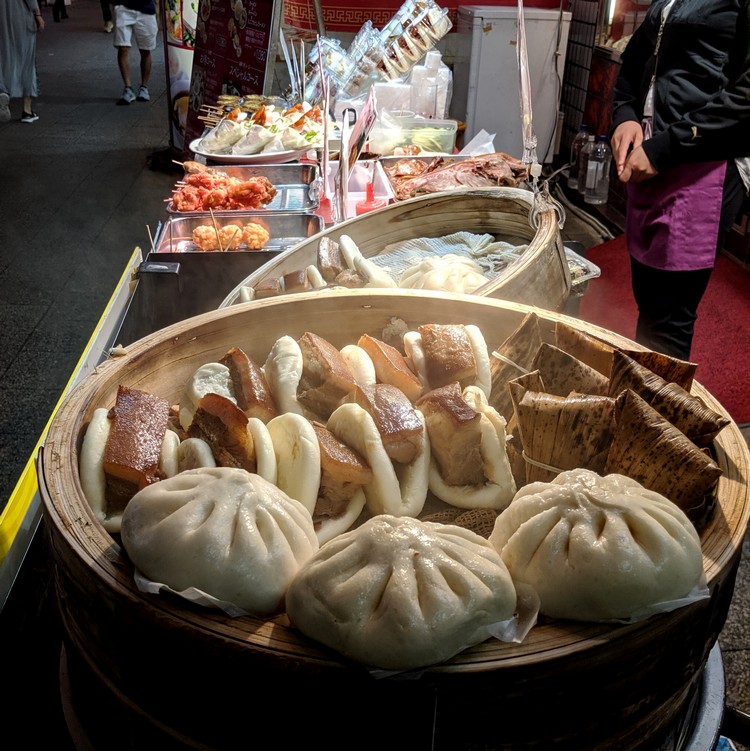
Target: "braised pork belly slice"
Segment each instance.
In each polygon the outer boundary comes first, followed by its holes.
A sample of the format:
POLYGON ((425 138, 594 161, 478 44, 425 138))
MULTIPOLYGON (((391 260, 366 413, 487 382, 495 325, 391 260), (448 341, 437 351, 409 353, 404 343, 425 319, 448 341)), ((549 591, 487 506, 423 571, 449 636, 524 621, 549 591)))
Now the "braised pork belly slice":
POLYGON ((316 415, 326 419, 341 402, 356 386, 354 375, 338 349, 324 338, 316 334, 306 332, 298 341, 303 359, 303 368, 297 391, 298 401, 316 415))
POLYGON ((424 414, 430 443, 431 453, 446 484, 453 485, 481 485, 486 481, 480 449, 481 435, 481 414, 475 410, 463 399, 461 389, 457 382, 428 392, 417 401, 415 406, 424 414))
POLYGON ((329 238, 325 237, 320 240, 317 256, 317 266, 324 280, 329 283, 334 281, 339 274, 347 269, 347 266, 338 244, 329 238))
POLYGON ((372 475, 372 470, 359 453, 337 439, 333 433, 320 423, 313 420, 312 424, 320 445, 321 467, 321 476, 318 499, 315 509, 315 517, 324 516, 334 518, 341 516, 345 512, 351 498, 358 489, 370 482, 372 475))
POLYGON ((159 469, 159 458, 169 418, 169 403, 164 399, 147 392, 120 385, 118 389, 115 405, 109 410, 108 416, 111 426, 103 457, 103 465, 106 481, 105 497, 110 515, 121 512, 135 492, 165 477, 159 469))
POLYGON ((405 357, 399 350, 383 341, 366 334, 360 337, 357 343, 370 357, 374 365, 378 382, 390 384, 400 389, 412 403, 422 394, 423 388, 419 378, 409 367, 405 357))
POLYGON ((250 472, 256 472, 256 464, 253 440, 248 430, 248 417, 239 407, 226 397, 213 393, 208 393, 200 399, 191 424, 188 430, 188 437, 202 438, 210 447, 215 460, 218 466, 242 468, 250 472))
POLYGON ((418 327, 425 361, 425 370, 429 384, 435 389, 457 382, 463 388, 474 383, 477 377, 477 364, 471 341, 463 325, 426 324, 418 327))
POLYGON ((394 461, 409 465, 424 448, 424 427, 413 405, 401 390, 389 384, 375 383, 377 384, 358 386, 348 398, 363 408, 371 415, 381 436, 386 453, 394 461))
POLYGON ((260 366, 256 363, 241 349, 237 347, 232 347, 219 362, 229 369, 237 404, 245 413, 249 417, 256 417, 265 423, 276 416, 278 412, 266 378, 260 366))

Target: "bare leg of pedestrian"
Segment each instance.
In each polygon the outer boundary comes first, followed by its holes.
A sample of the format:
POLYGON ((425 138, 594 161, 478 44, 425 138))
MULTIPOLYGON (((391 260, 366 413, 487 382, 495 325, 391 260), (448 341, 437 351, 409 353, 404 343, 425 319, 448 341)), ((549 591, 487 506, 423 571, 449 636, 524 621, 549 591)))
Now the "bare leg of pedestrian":
POLYGON ((151 50, 140 50, 140 64, 141 84, 136 98, 139 101, 150 101, 150 96, 148 88, 148 83, 150 76, 152 64, 151 50))
POLYGON ((134 101, 136 97, 132 87, 132 83, 130 71, 129 54, 130 48, 122 46, 117 48, 118 52, 117 57, 118 61, 118 65, 125 88, 121 97, 116 103, 120 105, 128 105, 134 101))

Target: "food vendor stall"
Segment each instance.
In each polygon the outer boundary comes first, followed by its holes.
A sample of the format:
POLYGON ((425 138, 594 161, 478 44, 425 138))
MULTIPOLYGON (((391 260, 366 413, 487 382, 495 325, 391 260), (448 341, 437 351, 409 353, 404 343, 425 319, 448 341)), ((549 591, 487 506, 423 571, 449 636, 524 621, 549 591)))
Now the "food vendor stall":
MULTIPOLYGON (((462 748, 461 744, 522 748, 525 743, 556 747, 638 748, 646 740, 659 742, 691 723, 704 674, 731 595, 732 579, 747 522, 747 455, 735 426, 723 424, 707 450, 715 464, 703 466, 709 476, 721 469, 714 501, 699 503, 700 567, 706 577, 679 608, 661 610, 645 620, 612 624, 545 615, 518 642, 494 636, 451 655, 441 653, 413 669, 376 660, 374 667, 291 624, 282 612, 265 617, 209 609, 174 594, 150 592, 135 573, 136 546, 128 549, 107 508, 95 508, 83 490, 80 461, 96 411, 112 407, 121 386, 153 394, 171 405, 184 402, 184 386, 199 367, 222 360, 231 348, 240 347, 262 363, 281 337, 299 338, 312 331, 342 348, 364 336, 383 337, 395 312, 411 331, 427 325, 477 326, 484 335, 496 366, 519 362, 522 355, 510 345, 520 337, 533 366, 543 343, 599 364, 601 378, 612 376, 603 363, 617 351, 637 352, 632 342, 545 310, 475 295, 373 288, 303 292, 202 313, 198 318, 163 326, 139 341, 126 342, 72 391, 55 418, 39 457, 39 473, 54 547, 74 691, 86 684, 121 719, 125 735, 147 748, 158 737, 160 745, 231 747, 246 739, 248 704, 276 729, 288 725, 290 704, 294 707, 295 726, 284 735, 289 744, 307 742, 311 727, 333 703, 340 715, 326 745, 347 749, 364 725, 373 743, 404 747, 462 748), (389 723, 368 721, 369 708, 396 705, 410 707, 409 721, 389 723), (539 338, 521 326, 536 320, 539 338), (575 349, 570 340, 576 333, 585 335, 575 349), (588 334, 603 346, 589 350, 588 334), (541 706, 547 722, 538 721, 541 706)), ((371 234, 357 236, 357 228, 369 221, 411 212, 407 200, 345 226, 363 251, 371 234)), ((682 381, 720 420, 722 408, 698 385, 682 381)), ((526 446, 523 451, 536 462, 560 468, 561 457, 541 457, 526 446)), ((519 404, 536 392, 523 382, 519 404)), ((222 235, 209 214, 208 234, 222 235)), ((626 425, 631 438, 644 425, 626 425)), ((505 612, 493 614, 499 620, 511 620, 505 612)), ((219 248, 233 242, 234 229, 219 248)), ((171 241, 185 237, 175 228, 171 241)), ((555 236, 556 219, 547 225, 555 236)), ((355 559, 352 572, 364 567, 355 559)), ((295 611, 298 626, 306 619, 295 611)))

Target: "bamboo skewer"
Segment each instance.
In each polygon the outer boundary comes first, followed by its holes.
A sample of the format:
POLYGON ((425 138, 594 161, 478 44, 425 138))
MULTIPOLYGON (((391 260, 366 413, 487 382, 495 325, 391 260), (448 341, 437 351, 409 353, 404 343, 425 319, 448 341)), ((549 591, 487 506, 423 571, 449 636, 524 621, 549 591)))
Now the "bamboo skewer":
POLYGON ((149 237, 151 247, 151 251, 155 253, 156 251, 154 240, 150 229, 150 227, 147 223, 146 227, 149 237))
POLYGON ((218 226, 213 210, 209 207, 209 211, 213 225, 220 251, 224 253, 224 249, 222 246, 218 226))

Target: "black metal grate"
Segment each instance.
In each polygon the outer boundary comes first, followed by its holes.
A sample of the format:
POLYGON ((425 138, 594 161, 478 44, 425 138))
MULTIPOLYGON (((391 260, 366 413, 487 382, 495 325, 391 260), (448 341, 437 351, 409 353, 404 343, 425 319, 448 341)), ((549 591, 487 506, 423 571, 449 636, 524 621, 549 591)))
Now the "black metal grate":
POLYGON ((561 103, 561 107, 563 114, 562 153, 569 153, 572 142, 582 123, 586 103, 593 50, 596 43, 597 28, 600 11, 600 3, 596 0, 571 0, 571 19, 565 65, 561 103))

